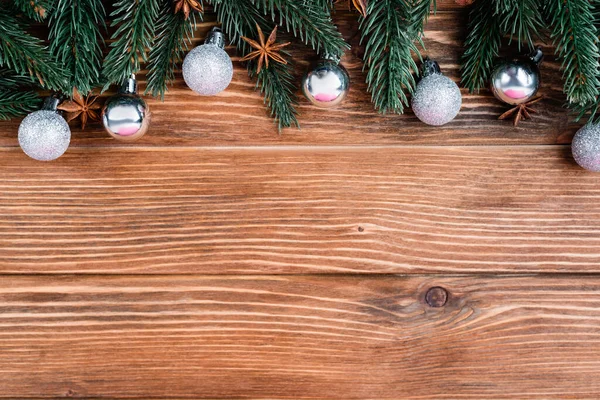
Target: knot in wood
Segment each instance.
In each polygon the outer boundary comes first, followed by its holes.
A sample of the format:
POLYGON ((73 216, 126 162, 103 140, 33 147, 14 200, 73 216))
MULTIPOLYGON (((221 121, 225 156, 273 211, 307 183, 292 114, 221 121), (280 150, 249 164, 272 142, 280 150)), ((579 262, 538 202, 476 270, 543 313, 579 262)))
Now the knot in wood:
POLYGON ((429 289, 425 296, 425 300, 427 304, 431 307, 443 307, 446 303, 448 298, 448 294, 447 290, 441 287, 437 286, 429 289))

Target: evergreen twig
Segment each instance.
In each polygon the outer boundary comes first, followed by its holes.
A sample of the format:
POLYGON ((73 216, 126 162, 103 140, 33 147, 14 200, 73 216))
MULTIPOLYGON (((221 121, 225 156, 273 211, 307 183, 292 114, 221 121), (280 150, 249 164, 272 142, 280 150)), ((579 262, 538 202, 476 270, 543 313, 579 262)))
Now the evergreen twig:
MULTIPOLYGON (((100 81, 102 53, 101 43, 103 43, 101 30, 104 26, 105 11, 101 0, 59 0, 50 18, 50 51, 61 65, 65 66, 71 88, 76 88, 85 97, 100 81)), ((72 89, 67 93, 72 96, 72 89)))
POLYGON ((29 18, 35 20, 39 22, 43 21, 52 10, 53 2, 52 0, 14 0, 14 5, 29 18))
POLYGON ((265 15, 270 15, 272 21, 285 28, 295 36, 300 38, 305 44, 310 45, 319 54, 326 54, 341 57, 345 50, 349 49, 349 45, 344 40, 331 19, 330 11, 322 7, 316 7, 307 0, 302 1, 294 0, 251 0, 265 15))
POLYGON ((469 17, 468 31, 469 31, 465 44, 465 51, 462 57, 462 83, 471 93, 478 92, 481 88, 486 86, 492 69, 498 55, 502 37, 502 31, 499 18, 496 15, 496 6, 495 2, 487 0, 477 0, 474 5, 469 17))
POLYGON ((17 74, 3 67, 0 71, 0 120, 7 120, 27 114, 38 109, 41 103, 41 99, 33 89, 30 77, 17 74))
POLYGON ((110 46, 111 50, 104 60, 103 73, 107 80, 106 88, 112 83, 121 84, 133 74, 140 70, 140 59, 145 63, 148 58, 148 50, 151 46, 153 40, 160 7, 160 0, 116 0, 114 5, 115 9, 110 15, 113 19, 111 27, 119 26, 111 38, 114 42, 110 46))
POLYGON ((66 90, 68 86, 64 71, 59 64, 53 61, 47 47, 43 46, 43 42, 39 39, 29 34, 25 30, 25 26, 0 5, 0 65, 11 69, 21 75, 27 75, 36 80, 45 88, 53 90, 66 90))
POLYGON ((504 7, 497 8, 495 18, 500 20, 500 26, 503 35, 507 34, 510 35, 510 43, 514 38, 520 51, 522 43, 526 43, 531 50, 535 48, 534 38, 539 38, 539 32, 543 29, 544 23, 540 10, 541 6, 540 0, 496 0, 496 4, 504 3, 504 7))
POLYGON ((173 13, 172 0, 163 0, 159 19, 156 26, 157 36, 149 55, 148 70, 148 84, 146 89, 146 93, 150 93, 154 96, 164 99, 164 95, 167 90, 167 85, 174 80, 174 72, 179 62, 181 62, 184 54, 192 40, 193 33, 196 28, 196 16, 202 20, 202 14, 192 12, 187 20, 182 13, 173 13))
MULTIPOLYGON (((280 130, 284 127, 298 126, 296 105, 298 104, 292 71, 294 67, 290 64, 281 64, 276 62, 270 63, 268 68, 263 68, 257 76, 256 72, 257 64, 252 61, 247 63, 247 67, 249 76, 257 79, 257 87, 263 95, 271 116, 275 118, 280 130)), ((256 23, 265 31, 270 32, 274 25, 263 16, 250 0, 212 0, 218 19, 222 24, 223 30, 237 47, 243 57, 252 50, 246 41, 241 40, 241 36, 256 37, 256 23)), ((282 54, 288 54, 282 50, 282 54)))
POLYGON ((368 68, 366 81, 376 109, 383 113, 389 112, 398 113, 404 113, 404 107, 408 105, 408 98, 406 92, 413 93, 416 84, 413 73, 417 71, 417 66, 411 54, 420 54, 414 42, 414 33, 410 31, 411 20, 410 15, 410 5, 402 0, 379 0, 369 2, 367 10, 367 17, 361 21, 360 27, 362 31, 361 41, 366 39, 366 43, 363 68, 368 68))

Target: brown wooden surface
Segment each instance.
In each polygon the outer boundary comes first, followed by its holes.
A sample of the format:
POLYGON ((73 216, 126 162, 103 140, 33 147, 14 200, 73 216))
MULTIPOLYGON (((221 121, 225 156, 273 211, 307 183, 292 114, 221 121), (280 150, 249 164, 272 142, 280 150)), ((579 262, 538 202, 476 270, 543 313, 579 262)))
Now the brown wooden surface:
MULTIPOLYGON (((445 127, 427 127, 410 114, 381 116, 373 111, 364 83, 355 18, 340 7, 335 19, 353 47, 343 61, 353 78, 349 100, 338 110, 318 111, 301 100, 301 130, 287 129, 279 135, 232 48, 235 78, 227 92, 211 98, 196 96, 186 89, 180 75, 163 103, 152 99, 153 129, 142 141, 131 145, 114 142, 96 124, 83 133, 74 126, 73 144, 65 156, 53 163, 38 163, 21 154, 15 137, 19 121, 0 122, 0 398, 337 398, 370 399, 439 398, 600 398, 600 175, 581 170, 572 160, 568 144, 577 127, 563 109, 559 65, 549 53, 542 68, 544 98, 534 121, 526 121, 518 128, 495 119, 505 108, 486 91, 465 97, 461 115, 445 127)), ((427 26, 426 54, 438 60, 448 76, 457 79, 467 11, 447 0, 427 26)), ((298 77, 315 58, 310 52, 297 45, 293 46, 298 77)), ((196 44, 213 23, 211 17, 201 26, 196 44)))

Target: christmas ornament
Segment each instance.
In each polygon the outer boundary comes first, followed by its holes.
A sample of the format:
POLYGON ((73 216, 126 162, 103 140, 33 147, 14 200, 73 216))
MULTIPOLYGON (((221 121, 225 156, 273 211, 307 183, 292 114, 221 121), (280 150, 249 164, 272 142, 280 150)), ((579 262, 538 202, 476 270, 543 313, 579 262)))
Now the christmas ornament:
POLYGON ((203 7, 201 2, 197 0, 175 0, 175 5, 174 12, 177 13, 182 11, 184 13, 185 19, 188 19, 190 14, 192 10, 196 11, 203 14, 203 7))
POLYGON ((527 57, 522 57, 502 62, 495 68, 491 75, 491 88, 494 95, 497 99, 510 105, 517 106, 500 116, 499 119, 505 119, 514 115, 514 123, 516 127, 521 119, 530 118, 530 113, 534 112, 529 106, 539 101, 540 98, 533 99, 540 86, 540 77, 539 66, 543 58, 543 52, 539 46, 527 57))
POLYGON ((107 132, 116 139, 126 141, 133 141, 142 137, 147 131, 149 127, 151 117, 149 109, 146 103, 141 97, 137 95, 137 82, 133 74, 122 87, 117 94, 107 99, 102 111, 102 122, 107 132))
POLYGON ((84 130, 88 121, 100 121, 100 115, 98 111, 103 107, 95 101, 97 101, 98 96, 90 95, 84 98, 75 87, 73 92, 73 96, 72 100, 68 100, 61 103, 57 108, 59 110, 67 112, 66 121, 70 122, 76 118, 80 118, 81 124, 81 129, 84 130))
POLYGON ((587 124, 578 130, 572 141, 572 153, 575 160, 582 168, 595 172, 600 172, 600 124, 587 124))
POLYGON ((312 104, 322 108, 334 107, 341 103, 349 92, 349 76, 345 68, 339 64, 339 58, 331 56, 327 56, 318 62, 315 68, 308 72, 304 77, 302 81, 302 86, 303 92, 307 98, 312 104))
POLYGON ((453 120, 460 110, 462 103, 462 98, 460 90, 455 82, 443 75, 437 62, 426 58, 423 63, 422 78, 417 85, 412 98, 412 102, 411 106, 414 113, 421 121, 427 124, 436 126, 443 125, 453 120))
POLYGON ((225 44, 224 35, 220 29, 215 27, 211 31, 207 37, 204 44, 191 50, 185 58, 182 67, 183 77, 186 83, 192 90, 201 95, 209 96, 214 95, 226 89, 232 80, 233 72, 233 66, 230 58, 224 50, 225 44))
POLYGON ((291 43, 275 44, 276 38, 277 27, 276 25, 266 41, 263 33, 259 25, 256 24, 259 38, 259 43, 246 37, 240 37, 257 50, 250 52, 239 61, 246 61, 258 58, 257 70, 256 73, 260 73, 264 62, 265 67, 268 68, 269 64, 269 57, 274 61, 284 64, 287 64, 287 60, 277 52, 291 43))
POLYGON ((57 112, 58 99, 53 97, 48 97, 45 101, 42 110, 34 112, 25 117, 21 123, 18 130, 18 136, 19 144, 23 151, 31 158, 41 161, 50 161, 58 158, 65 153, 69 145, 71 137, 71 132, 68 124, 64 118, 57 112))

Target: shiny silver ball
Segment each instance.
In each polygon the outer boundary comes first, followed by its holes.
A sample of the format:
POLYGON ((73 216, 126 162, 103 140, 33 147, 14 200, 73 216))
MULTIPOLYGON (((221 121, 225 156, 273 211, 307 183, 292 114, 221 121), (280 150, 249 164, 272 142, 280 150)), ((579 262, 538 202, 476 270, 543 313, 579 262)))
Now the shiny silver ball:
POLYGON ((417 85, 412 98, 412 102, 411 106, 414 113, 421 121, 429 125, 438 126, 443 125, 453 120, 458 114, 462 104, 462 96, 460 90, 455 82, 440 73, 433 73, 424 77, 417 85))
POLYGON ((54 160, 63 155, 69 146, 71 137, 71 132, 67 122, 56 111, 46 110, 41 110, 32 113, 25 117, 21 123, 18 130, 18 138, 19 144, 22 149, 29 157, 41 161, 49 161, 54 160))
POLYGON ((116 139, 124 141, 134 141, 142 137, 148 130, 150 122, 150 111, 145 101, 139 95, 132 93, 119 93, 106 100, 102 113, 102 122, 107 132, 116 139))
POLYGON ((578 165, 585 169, 595 172, 600 172, 600 124, 587 124, 578 130, 573 139, 571 147, 573 156, 578 165))
POLYGON ((541 62, 543 55, 539 47, 528 57, 524 57, 502 62, 494 69, 491 75, 491 88, 494 95, 497 99, 511 105, 516 105, 524 103, 533 98, 540 86, 540 80, 539 63, 541 62))
POLYGON ((222 48, 215 44, 208 43, 197 47, 190 51, 185 58, 182 67, 183 77, 188 87, 200 95, 209 96, 217 94, 227 88, 231 81, 233 76, 233 67, 231 59, 228 55, 222 48))
POLYGON ((340 104, 348 94, 350 81, 349 76, 345 68, 333 60, 323 60, 318 63, 316 67, 305 75, 302 82, 302 88, 305 95, 310 102, 314 105, 323 108, 327 108, 334 107, 340 104))

